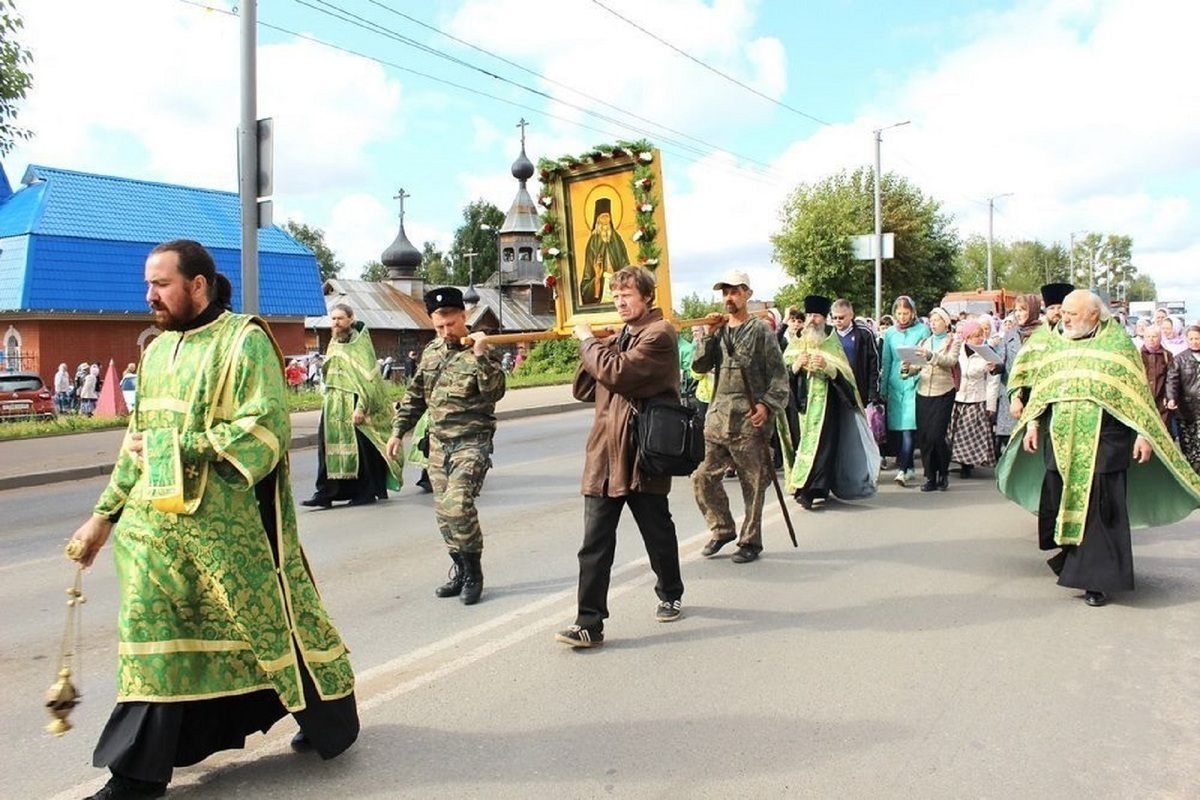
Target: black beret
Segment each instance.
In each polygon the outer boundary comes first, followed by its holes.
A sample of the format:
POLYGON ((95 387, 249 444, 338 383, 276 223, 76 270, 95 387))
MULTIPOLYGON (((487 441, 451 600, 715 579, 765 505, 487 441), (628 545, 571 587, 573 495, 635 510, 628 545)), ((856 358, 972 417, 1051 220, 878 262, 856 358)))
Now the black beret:
POLYGON ((462 292, 456 287, 443 287, 431 290, 424 295, 424 300, 427 312, 431 314, 438 309, 447 308, 453 308, 465 310, 465 305, 462 292))

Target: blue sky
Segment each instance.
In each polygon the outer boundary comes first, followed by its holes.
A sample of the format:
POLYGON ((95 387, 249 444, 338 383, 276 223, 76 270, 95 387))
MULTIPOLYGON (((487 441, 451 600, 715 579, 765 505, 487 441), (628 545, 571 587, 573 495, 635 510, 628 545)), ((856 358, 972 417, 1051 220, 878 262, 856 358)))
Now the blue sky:
MULTIPOLYGON (((943 204, 963 237, 987 233, 987 197, 1013 192, 996 203, 995 238, 1066 242, 1073 230, 1132 235, 1135 264, 1158 282, 1161 296, 1186 297, 1193 317, 1200 315, 1200 245, 1195 240, 1200 189, 1200 96, 1194 31, 1200 28, 1200 4, 1183 0, 1043 0, 1039 2, 808 0, 472 0, 457 2, 385 0, 258 0, 259 21, 336 45, 339 50, 263 26, 259 33, 259 113, 276 118, 276 220, 295 218, 322 228, 353 278, 396 234, 396 189, 411 193, 405 225, 412 240, 448 246, 465 204, 481 197, 507 210, 517 186, 507 171, 519 148, 517 120, 529 119, 527 151, 532 159, 577 153, 594 144, 646 135, 662 149, 674 297, 708 289, 713 275, 732 267, 747 268, 761 297, 786 282, 771 260, 769 237, 777 228, 780 203, 796 185, 874 161, 873 129, 907 119, 911 124, 884 133, 883 169, 900 173, 943 204), (755 91, 736 86, 605 10, 615 12, 755 91), (395 40, 398 35, 500 76, 496 79, 395 40), (385 36, 321 11, 360 17, 385 36), (613 119, 597 120, 579 109, 591 108, 613 119)), ((35 85, 20 121, 38 134, 4 159, 14 180, 31 163, 232 190, 236 188, 235 131, 238 119, 238 21, 228 0, 210 0, 213 11, 179 0, 17 0, 35 58, 35 85)))

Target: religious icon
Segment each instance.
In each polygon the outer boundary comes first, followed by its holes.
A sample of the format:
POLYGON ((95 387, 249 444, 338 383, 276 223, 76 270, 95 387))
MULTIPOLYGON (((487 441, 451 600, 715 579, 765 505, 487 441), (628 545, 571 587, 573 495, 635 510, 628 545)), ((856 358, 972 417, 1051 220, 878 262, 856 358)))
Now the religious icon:
POLYGON ((590 192, 585 208, 591 208, 591 226, 584 253, 579 298, 582 304, 611 303, 612 297, 609 282, 614 272, 631 263, 626 245, 619 231, 621 199, 615 188, 607 184, 600 184, 590 192), (614 215, 614 200, 619 214, 614 215))
POLYGON ((602 325, 620 324, 611 293, 611 277, 626 265, 644 266, 656 274, 656 301, 665 308, 670 309, 670 291, 662 197, 662 177, 658 151, 645 142, 595 148, 581 160, 567 157, 543 166, 544 229, 550 238, 543 240, 543 257, 551 259, 548 273, 560 279, 557 298, 559 330, 568 330, 579 321, 602 325))

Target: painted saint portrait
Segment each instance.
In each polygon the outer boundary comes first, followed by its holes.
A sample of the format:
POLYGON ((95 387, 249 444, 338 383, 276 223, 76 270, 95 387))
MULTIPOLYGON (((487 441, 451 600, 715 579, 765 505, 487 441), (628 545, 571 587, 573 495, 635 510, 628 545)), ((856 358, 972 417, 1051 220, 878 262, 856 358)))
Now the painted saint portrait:
POLYGON ((558 327, 566 332, 579 323, 608 326, 622 324, 613 303, 611 280, 615 273, 629 264, 641 264, 656 273, 656 301, 665 309, 670 309, 670 288, 662 195, 662 176, 658 152, 645 142, 616 153, 605 153, 603 147, 586 155, 587 160, 571 159, 567 165, 557 166, 567 159, 549 163, 553 179, 544 183, 546 215, 558 218, 545 228, 556 235, 543 252, 556 260, 559 282, 556 297, 558 327))
POLYGON ((631 237, 635 229, 632 191, 629 186, 631 166, 571 182, 567 190, 570 213, 572 284, 576 290, 575 302, 578 309, 593 309, 599 307, 611 307, 612 299, 610 281, 616 271, 631 263, 636 253, 631 237))
POLYGON ((614 217, 613 208, 615 200, 619 207, 620 198, 612 196, 612 187, 601 185, 591 193, 595 198, 589 198, 587 205, 590 210, 591 226, 584 253, 579 297, 582 304, 611 303, 612 299, 610 281, 613 274, 622 267, 631 263, 626 245, 617 229, 618 216, 614 217))

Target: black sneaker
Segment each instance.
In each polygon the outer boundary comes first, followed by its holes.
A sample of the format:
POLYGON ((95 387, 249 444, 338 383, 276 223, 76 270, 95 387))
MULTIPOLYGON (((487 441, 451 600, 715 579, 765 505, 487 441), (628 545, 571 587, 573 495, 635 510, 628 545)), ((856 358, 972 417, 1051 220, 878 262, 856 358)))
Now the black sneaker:
POLYGON ((556 633, 555 640, 569 645, 574 648, 589 648, 601 645, 605 639, 602 631, 582 627, 578 625, 573 625, 556 633))
POLYGON ((714 555, 727 544, 735 540, 734 538, 724 539, 713 538, 702 549, 701 554, 706 557, 710 557, 714 555))
POLYGON ((740 564, 749 563, 757 560, 759 556, 759 552, 753 548, 742 546, 733 555, 730 560, 734 563, 740 564))
POLYGON ((682 615, 682 605, 681 600, 677 599, 673 601, 660 601, 655 610, 655 619, 659 622, 671 622, 679 619, 682 615))

